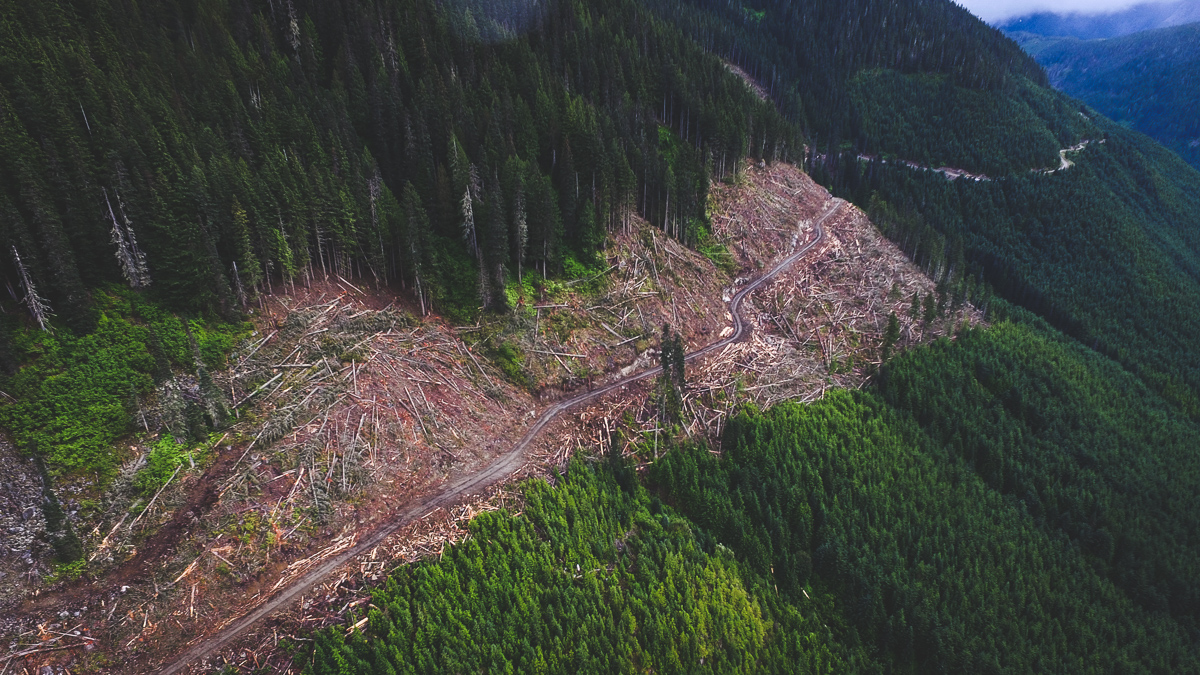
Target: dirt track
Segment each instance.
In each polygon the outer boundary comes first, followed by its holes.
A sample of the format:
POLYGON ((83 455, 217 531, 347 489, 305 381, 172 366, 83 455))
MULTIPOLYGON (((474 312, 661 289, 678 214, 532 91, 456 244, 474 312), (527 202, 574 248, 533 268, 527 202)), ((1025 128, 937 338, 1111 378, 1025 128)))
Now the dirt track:
MULTIPOLYGON (((984 174, 975 174, 962 169, 944 166, 935 168, 904 160, 892 160, 896 163, 918 171, 932 171, 941 174, 951 181, 962 178, 972 181, 992 182, 994 179, 984 174)), ((1066 154, 1081 151, 1094 141, 1086 139, 1076 145, 1058 150, 1060 164, 1056 167, 1036 168, 1030 169, 1030 173, 1041 174, 1051 174, 1066 170, 1074 166, 1074 162, 1067 159, 1066 154)), ((874 155, 860 154, 856 158, 865 161, 879 161, 887 165, 890 160, 882 159, 874 155)), ((1098 143, 1104 143, 1105 139, 1101 139, 1098 143)))
MULTIPOLYGON (((528 447, 544 428, 559 415, 589 401, 631 384, 656 375, 660 369, 651 368, 559 402, 545 409, 526 433, 509 451, 478 472, 453 480, 439 493, 397 514, 393 520, 375 531, 344 552, 322 562, 247 614, 234 621, 210 637, 189 648, 161 670, 161 675, 169 675, 180 672, 195 661, 206 657, 226 646, 257 622, 308 591, 324 577, 355 557, 379 545, 394 532, 434 510, 453 504, 464 496, 477 493, 488 486, 511 475, 523 466, 528 447)), ((732 297, 729 308, 734 323, 732 335, 686 355, 686 360, 692 360, 748 337, 751 327, 740 315, 740 306, 745 297, 796 261, 824 239, 823 223, 845 203, 835 198, 814 223, 815 236, 767 272, 745 286, 732 297)))

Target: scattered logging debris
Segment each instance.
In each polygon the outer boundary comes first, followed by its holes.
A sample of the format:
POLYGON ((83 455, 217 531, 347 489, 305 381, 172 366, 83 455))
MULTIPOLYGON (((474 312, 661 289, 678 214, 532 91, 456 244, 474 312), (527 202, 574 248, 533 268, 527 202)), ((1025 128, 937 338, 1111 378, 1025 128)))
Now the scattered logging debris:
MULTIPOLYGON (((913 297, 936 297, 939 290, 935 283, 878 232, 861 211, 848 205, 824 223, 826 238, 819 247, 746 299, 742 312, 755 328, 749 339, 731 345, 689 366, 686 386, 682 390, 680 429, 664 429, 650 388, 592 405, 578 415, 579 424, 552 429, 540 446, 535 462, 562 468, 577 448, 609 449, 616 443, 626 456, 649 445, 653 454, 661 434, 678 432, 716 442, 728 418, 746 400, 765 408, 782 400, 813 401, 831 387, 859 388, 879 366, 890 316, 895 315, 898 332, 894 348, 902 348, 951 334, 958 325, 983 323, 983 313, 965 302, 943 298, 944 312, 932 318, 911 311, 913 297)), ((778 256, 792 252, 813 237, 812 220, 825 209, 830 194, 793 166, 778 164, 767 167, 744 167, 737 184, 715 184, 714 236, 728 247, 744 272, 722 294, 725 300, 778 256)), ((716 337, 731 333, 731 319, 722 306, 716 337)), ((609 307, 619 306, 619 298, 606 298, 609 307)))
MULTIPOLYGON (((387 472, 439 467, 461 455, 456 449, 467 445, 477 435, 459 428, 470 417, 446 413, 486 409, 493 380, 481 361, 467 357, 457 338, 437 323, 419 324, 408 314, 391 308, 372 310, 346 291, 332 298, 285 308, 285 316, 270 335, 248 343, 230 371, 231 389, 244 392, 240 399, 259 425, 239 464, 221 489, 222 496, 267 510, 269 506, 251 495, 278 476, 295 472, 297 485, 307 476, 306 489, 292 488, 284 501, 271 505, 266 513, 271 528, 291 528, 307 517, 316 525, 328 523, 336 504, 387 472)), ((357 288, 344 281, 339 287, 357 288)))
MULTIPOLYGON (((462 339, 463 332, 431 318, 419 323, 380 294, 372 296, 342 279, 266 300, 259 315, 258 331, 231 355, 227 372, 212 375, 233 413, 233 425, 221 438, 201 449, 205 464, 189 450, 183 464, 140 502, 113 502, 112 520, 90 534, 92 565, 115 565, 114 574, 138 570, 81 611, 95 631, 103 627, 101 651, 150 661, 178 635, 207 635, 261 601, 305 571, 354 545, 362 533, 454 472, 468 472, 510 448, 531 418, 532 399, 462 339), (139 559, 168 529, 185 533, 165 554, 139 559)), ((392 544, 406 560, 426 553, 432 542, 457 541, 474 511, 454 510, 448 524, 442 516, 427 517, 411 542, 392 544)), ((114 486, 131 485, 147 462, 148 448, 122 468, 114 486)), ((32 614, 22 620, 24 631, 45 618, 32 614)))
MULTIPOLYGON (((455 328, 430 320, 420 323, 390 305, 376 310, 362 290, 343 280, 289 299, 274 299, 265 330, 242 345, 221 385, 239 416, 231 437, 236 459, 215 487, 220 498, 187 545, 139 585, 101 600, 113 649, 138 651, 175 626, 192 633, 216 630, 238 615, 219 610, 234 596, 245 610, 359 540, 363 521, 387 516, 402 496, 430 488, 456 467, 467 471, 508 449, 539 407, 488 359, 481 358, 460 338, 487 341, 491 326, 455 328)), ((742 311, 755 327, 751 337, 688 365, 676 423, 660 415, 650 379, 553 421, 534 445, 525 473, 553 481, 576 449, 615 450, 644 463, 657 455, 668 434, 714 439, 742 401, 768 405, 784 399, 813 400, 831 386, 860 387, 880 361, 881 343, 894 313, 899 348, 950 333, 958 323, 983 320, 971 305, 945 302, 941 315, 912 312, 912 299, 937 293, 936 284, 917 269, 856 210, 847 206, 825 222, 826 241, 748 299, 742 311)), ((604 271, 512 315, 500 335, 514 342, 533 389, 573 389, 657 365, 656 338, 664 322, 681 330, 688 352, 728 334, 727 300, 742 284, 813 236, 811 220, 823 211, 830 195, 793 167, 777 165, 740 169, 738 184, 714 186, 713 234, 731 256, 719 266, 641 223, 615 235, 604 271)), ((362 629, 369 598, 365 589, 397 566, 436 554, 468 536, 467 523, 479 512, 502 508, 519 515, 519 495, 498 488, 467 505, 434 511, 342 568, 285 615, 244 638, 224 659, 236 669, 300 670, 278 646, 280 637, 339 622, 349 634, 362 629)), ((66 631, 58 640, 17 645, 2 667, 20 658, 20 649, 89 649, 94 640, 66 631)), ((108 541, 134 530, 122 520, 103 535, 102 549, 119 545, 108 541)), ((163 517, 155 503, 168 500, 163 487, 142 513, 146 521, 163 517)))
POLYGON ((640 219, 634 218, 626 229, 611 234, 611 243, 605 254, 605 268, 574 283, 547 286, 539 302, 516 308, 501 328, 501 338, 516 347, 521 357, 520 365, 531 389, 545 393, 578 390, 653 364, 653 355, 646 353, 657 344, 659 331, 664 322, 677 327, 691 344, 710 343, 719 330, 720 318, 726 310, 721 291, 730 276, 703 255, 686 247, 640 219))
MULTIPOLYGON (((238 671, 255 670, 284 673, 301 672, 303 664, 296 665, 292 660, 293 653, 280 648, 281 637, 293 644, 306 641, 313 630, 341 624, 348 635, 365 627, 367 610, 371 607, 371 585, 380 581, 396 568, 429 557, 442 555, 447 548, 469 537, 469 523, 480 513, 503 510, 514 516, 521 516, 523 504, 520 494, 504 486, 496 486, 469 502, 446 509, 436 509, 330 574, 327 581, 314 587, 290 608, 228 650, 220 657, 221 665, 238 671)), ((285 574, 272 591, 301 575, 320 562, 352 546, 358 540, 353 533, 345 530, 337 539, 313 555, 290 563, 285 574)), ((182 593, 170 616, 186 621, 194 615, 195 587, 182 593)))
POLYGON ((63 628, 64 624, 57 622, 48 622, 37 625, 35 629, 22 633, 10 644, 8 653, 0 658, 0 675, 12 672, 31 672, 29 668, 20 664, 27 664, 41 657, 56 655, 66 650, 90 651, 96 648, 98 640, 90 634, 90 629, 82 622, 77 622, 69 628, 63 628))
MULTIPOLYGON (((408 314, 368 297, 344 280, 322 296, 276 298, 265 308, 267 329, 252 337, 232 356, 222 387, 237 406, 238 421, 229 433, 233 448, 213 487, 218 499, 176 554, 160 564, 147 583, 118 598, 124 608, 113 617, 122 649, 143 650, 158 638, 156 631, 189 625, 188 632, 211 632, 235 617, 217 609, 236 597, 239 608, 252 607, 325 560, 355 546, 367 522, 384 517, 411 495, 442 481, 451 470, 469 470, 509 448, 523 426, 512 421, 513 406, 524 412, 532 407, 529 397, 508 382, 489 360, 476 356, 453 329, 432 319, 419 323, 408 314), (242 589, 251 584, 259 590, 250 598, 242 589)), ((417 538, 398 545, 397 557, 425 554, 424 541, 454 541, 465 535, 465 522, 480 506, 453 511, 453 519, 426 518, 417 538)), ((143 523, 152 519, 151 508, 145 509, 143 523)))

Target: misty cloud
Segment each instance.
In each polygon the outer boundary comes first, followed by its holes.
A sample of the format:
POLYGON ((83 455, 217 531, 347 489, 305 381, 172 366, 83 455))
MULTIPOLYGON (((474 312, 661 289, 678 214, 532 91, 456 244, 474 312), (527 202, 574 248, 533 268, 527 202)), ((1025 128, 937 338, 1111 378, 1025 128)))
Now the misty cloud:
POLYGON ((1142 0, 962 0, 960 4, 987 22, 994 23, 1011 18, 1039 12, 1093 14, 1101 14, 1115 12, 1139 5, 1150 4, 1169 4, 1167 3, 1147 3, 1142 0))

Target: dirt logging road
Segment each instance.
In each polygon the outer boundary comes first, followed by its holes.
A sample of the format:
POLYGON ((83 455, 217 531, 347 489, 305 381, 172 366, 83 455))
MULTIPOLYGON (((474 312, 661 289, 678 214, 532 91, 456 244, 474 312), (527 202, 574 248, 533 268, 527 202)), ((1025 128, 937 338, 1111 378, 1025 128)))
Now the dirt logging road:
MULTIPOLYGON (((192 663, 210 656, 236 639, 259 621, 307 592, 325 577, 350 560, 378 546, 392 533, 440 508, 451 506, 463 497, 479 493, 492 484, 510 476, 524 466, 527 449, 547 425, 563 413, 626 386, 659 374, 661 368, 651 368, 590 391, 584 392, 547 407, 512 449, 481 470, 449 482, 441 492, 401 512, 390 522, 382 526, 347 550, 322 562, 247 614, 235 620, 215 634, 191 647, 160 671, 160 675, 171 675, 182 671, 192 663)), ((740 315, 741 302, 750 294, 802 257, 825 238, 823 225, 845 202, 835 198, 814 223, 814 237, 785 258, 769 271, 749 283, 730 299, 729 309, 733 322, 733 332, 727 337, 688 354, 684 359, 689 361, 723 348, 748 336, 753 327, 740 315)))

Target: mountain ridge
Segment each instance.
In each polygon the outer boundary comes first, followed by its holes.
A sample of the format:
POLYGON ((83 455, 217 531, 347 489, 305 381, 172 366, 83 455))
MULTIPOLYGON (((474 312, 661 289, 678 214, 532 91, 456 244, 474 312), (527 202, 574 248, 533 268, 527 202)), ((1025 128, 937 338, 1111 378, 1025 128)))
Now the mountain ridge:
POLYGON ((1081 100, 1115 121, 1151 136, 1195 167, 1200 167, 1200 125, 1196 121, 1200 96, 1189 74, 1200 68, 1200 50, 1195 47, 1200 38, 1200 22, 1095 41, 1040 37, 1027 34, 1014 35, 1018 42, 1046 68, 1052 86, 1081 100))
POLYGON ((1176 2, 1154 2, 1139 4, 1123 10, 1106 12, 1102 11, 1082 12, 1039 12, 997 21, 995 25, 1008 34, 1023 32, 1050 37, 1072 37, 1085 40, 1111 38, 1200 21, 1200 4, 1192 0, 1183 0, 1176 2))

